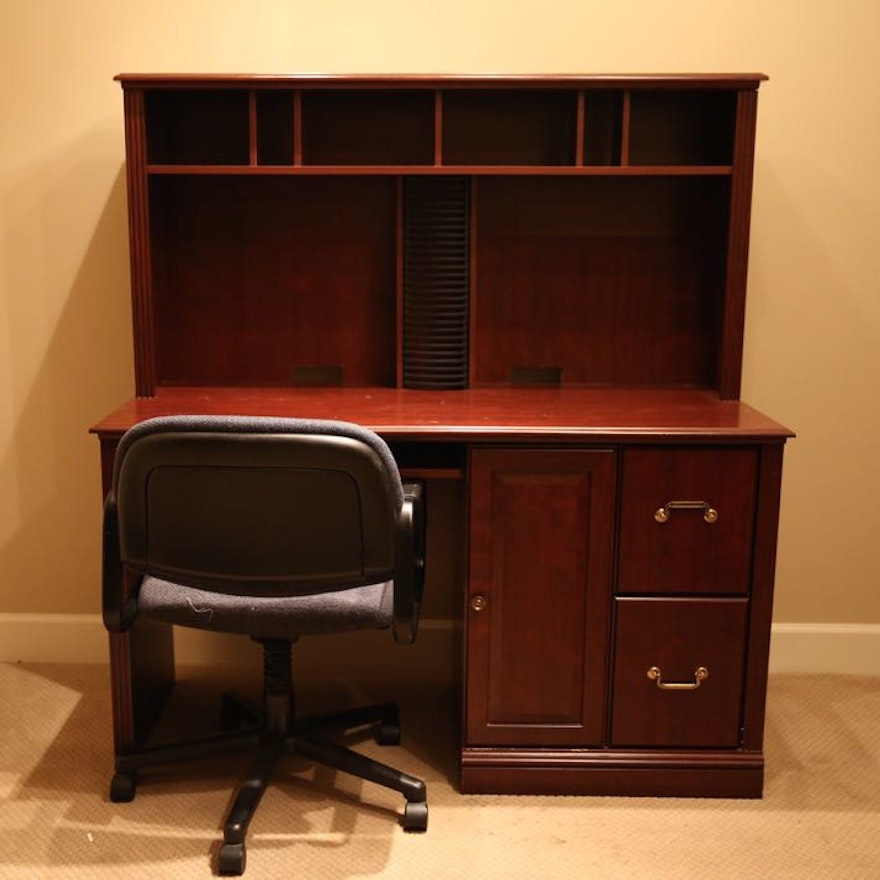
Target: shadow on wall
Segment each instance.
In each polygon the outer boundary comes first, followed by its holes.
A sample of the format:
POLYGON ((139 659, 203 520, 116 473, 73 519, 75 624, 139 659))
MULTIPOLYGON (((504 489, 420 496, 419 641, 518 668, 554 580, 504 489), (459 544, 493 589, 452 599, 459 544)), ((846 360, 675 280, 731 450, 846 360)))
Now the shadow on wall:
POLYGON ((842 227, 864 230, 877 226, 869 219, 876 210, 869 191, 849 191, 816 160, 789 156, 756 163, 756 196, 752 230, 745 340, 743 399, 797 431, 797 439, 786 445, 773 620, 790 622, 875 621, 880 613, 875 586, 880 565, 880 512, 875 502, 880 484, 875 441, 880 427, 880 408, 873 404, 880 375, 878 320, 871 284, 858 279, 869 265, 853 254, 865 245, 842 227), (859 511, 848 517, 842 511, 859 511))
POLYGON ((90 426, 132 393, 131 332, 124 167, 120 162, 120 131, 109 121, 68 146, 61 154, 42 155, 39 163, 17 174, 11 187, 4 194, 2 287, 5 291, 2 318, 8 338, 8 430, 0 443, 0 613, 99 613, 100 477, 98 442, 87 434, 90 426))

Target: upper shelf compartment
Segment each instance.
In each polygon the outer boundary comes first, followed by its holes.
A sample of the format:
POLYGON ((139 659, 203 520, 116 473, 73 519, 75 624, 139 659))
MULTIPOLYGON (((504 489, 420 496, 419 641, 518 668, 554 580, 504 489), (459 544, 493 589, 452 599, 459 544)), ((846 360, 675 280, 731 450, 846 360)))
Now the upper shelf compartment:
POLYGON ((571 166, 576 158, 578 92, 571 90, 487 91, 475 90, 458 90, 442 93, 442 121, 443 131, 441 161, 447 166, 571 166))
POLYGON ((257 77, 185 79, 120 77, 125 87, 142 98, 145 127, 146 165, 152 173, 389 174, 536 174, 583 175, 730 174, 734 159, 740 93, 758 87, 758 74, 742 82, 728 77, 609 78, 426 78, 413 80, 340 78, 257 77))
POLYGON ((629 117, 628 160, 630 165, 643 166, 724 166, 732 164, 736 117, 736 93, 732 91, 679 90, 673 91, 632 91, 629 95, 629 117))
POLYGON ((322 90, 304 92, 302 96, 302 164, 322 166, 359 166, 433 165, 435 144, 434 130, 435 116, 435 96, 433 91, 391 91, 322 90))
POLYGON ((194 90, 149 90, 144 95, 146 120, 147 162, 156 165, 245 165, 249 164, 249 93, 245 90, 194 90))

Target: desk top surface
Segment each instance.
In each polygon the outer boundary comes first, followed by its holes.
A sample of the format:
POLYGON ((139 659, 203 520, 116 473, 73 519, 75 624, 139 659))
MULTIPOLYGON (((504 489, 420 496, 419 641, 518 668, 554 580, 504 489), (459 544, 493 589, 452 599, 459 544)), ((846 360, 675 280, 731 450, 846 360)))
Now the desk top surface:
POLYGON ((169 387, 150 398, 133 398, 90 429, 104 438, 117 436, 139 421, 153 417, 177 414, 237 414, 339 419, 360 423, 390 440, 481 442, 544 441, 612 441, 647 442, 665 438, 682 440, 783 441, 794 433, 740 401, 721 401, 713 391, 684 389, 653 389, 483 388, 454 391, 428 391, 386 388, 283 388, 169 387))

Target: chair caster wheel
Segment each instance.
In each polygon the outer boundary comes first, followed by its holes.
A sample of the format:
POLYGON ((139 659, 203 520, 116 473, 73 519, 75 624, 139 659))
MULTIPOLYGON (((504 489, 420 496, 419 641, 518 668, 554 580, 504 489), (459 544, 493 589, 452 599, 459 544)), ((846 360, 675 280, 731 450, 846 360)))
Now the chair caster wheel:
POLYGON ((391 721, 382 721, 377 725, 374 737, 377 744, 382 745, 399 745, 401 738, 401 730, 398 723, 391 721))
POLYGON ((218 868, 221 875, 240 875, 244 873, 246 862, 246 853, 244 844, 233 844, 225 843, 220 847, 218 868))
POLYGON ((110 801, 116 803, 123 803, 130 802, 134 799, 136 788, 136 778, 135 774, 132 770, 131 772, 119 772, 115 773, 111 781, 110 790, 110 801))
POLYGON ((403 829, 408 832, 423 832, 427 830, 428 816, 428 804, 424 802, 406 802, 403 818, 403 829))

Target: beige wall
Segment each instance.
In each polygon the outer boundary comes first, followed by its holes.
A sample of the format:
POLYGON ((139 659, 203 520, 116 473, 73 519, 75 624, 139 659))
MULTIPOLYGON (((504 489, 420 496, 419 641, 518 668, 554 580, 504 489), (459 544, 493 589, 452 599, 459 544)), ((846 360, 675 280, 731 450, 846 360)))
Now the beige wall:
POLYGON ((743 397, 799 432, 787 451, 775 619, 788 622, 880 622, 880 457, 873 448, 880 434, 880 184, 878 170, 880 68, 875 61, 880 6, 867 0, 768 0, 568 2, 333 0, 306 2, 209 0, 1 0, 0 5, 0 612, 98 612, 100 504, 97 444, 86 428, 131 394, 133 381, 126 241, 121 93, 111 76, 120 71, 321 72, 591 72, 763 71, 772 78, 761 90, 743 397))

